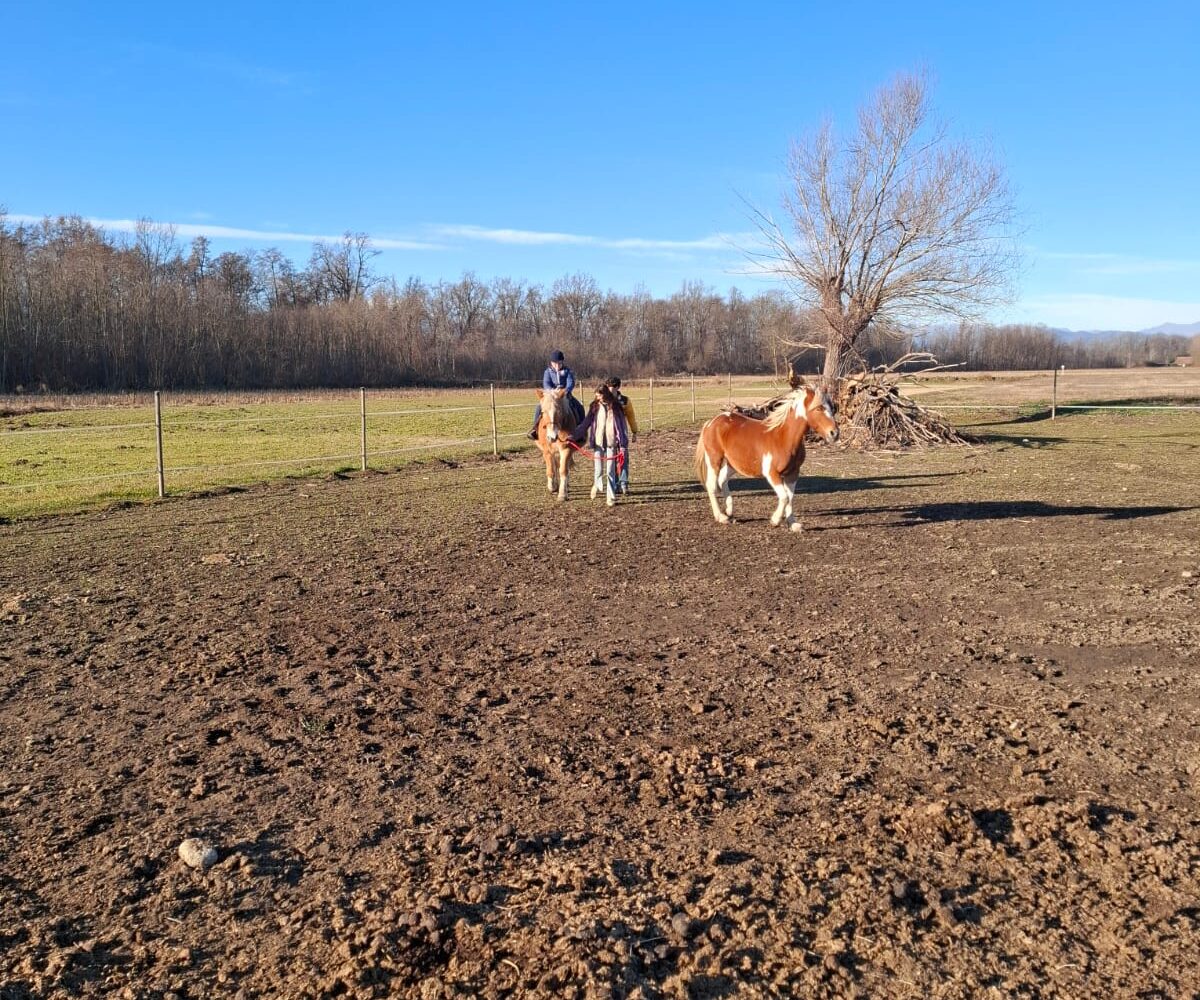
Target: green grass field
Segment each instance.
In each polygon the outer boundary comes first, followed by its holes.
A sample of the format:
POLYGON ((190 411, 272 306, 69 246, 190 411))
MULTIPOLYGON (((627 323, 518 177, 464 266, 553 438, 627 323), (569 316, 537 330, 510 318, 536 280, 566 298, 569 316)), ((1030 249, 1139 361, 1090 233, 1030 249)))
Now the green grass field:
MULTIPOLYGON (((361 417, 358 391, 214 394, 164 393, 161 400, 165 478, 168 495, 290 477, 318 475, 360 469, 361 417)), ((15 518, 78 510, 115 501, 146 501, 157 497, 156 440, 152 394, 120 397, 10 397, 0 402, 0 517, 15 518)), ((367 393, 368 468, 391 471, 419 461, 464 459, 493 452, 491 393, 485 388, 455 390, 372 390, 367 393)), ((656 380, 652 394, 646 380, 626 385, 643 432, 691 423, 704 421, 729 400, 756 403, 782 390, 781 384, 768 378, 696 379, 685 378, 656 380)), ((910 388, 913 395, 929 405, 978 406, 981 411, 1003 407, 1032 411, 1047 404, 1051 390, 1049 373, 942 374, 910 388)), ((1174 397, 1189 389, 1200 391, 1194 371, 1158 369, 1138 372, 1080 372, 1062 380, 1059 401, 1104 399, 1174 397)), ((525 437, 536 401, 531 388, 496 390, 496 428, 499 451, 514 452, 534 447, 525 437)), ((955 409, 951 419, 974 420, 979 414, 955 409)), ((581 399, 589 398, 593 384, 585 379, 581 399)))

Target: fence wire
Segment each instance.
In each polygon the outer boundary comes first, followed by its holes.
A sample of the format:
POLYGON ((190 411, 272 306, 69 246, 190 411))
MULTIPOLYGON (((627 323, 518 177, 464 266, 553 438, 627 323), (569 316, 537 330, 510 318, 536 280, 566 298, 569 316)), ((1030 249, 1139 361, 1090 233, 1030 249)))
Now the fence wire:
MULTIPOLYGON (((238 426, 335 421, 349 425, 331 433, 364 434, 362 446, 356 451, 296 457, 258 459, 234 462, 169 465, 160 457, 160 466, 97 475, 0 484, 0 491, 48 490, 125 480, 224 472, 262 468, 356 462, 368 468, 371 460, 441 450, 482 448, 527 437, 524 432, 500 431, 495 418, 500 411, 531 411, 537 400, 532 397, 524 402, 413 406, 381 410, 354 408, 240 417, 185 417, 123 423, 85 424, 50 427, 21 427, 0 431, 0 447, 5 440, 41 436, 161 430, 168 452, 172 432, 238 426), (451 436, 416 444, 374 449, 367 447, 373 420, 376 437, 395 438, 396 430, 381 430, 377 421, 438 415, 492 414, 493 432, 471 436, 451 436)), ((712 411, 734 398, 781 392, 780 384, 769 382, 737 383, 710 379, 689 385, 686 377, 667 380, 667 385, 628 379, 622 387, 636 405, 640 422, 650 429, 655 411, 694 407, 697 422, 708 418, 712 411)), ((945 411, 1037 411, 1051 408, 1064 411, 1199 411, 1200 405, 1189 403, 1059 403, 1049 398, 1020 403, 986 402, 931 404, 945 411)), ((1103 389, 1112 393, 1118 382, 1076 382, 1061 378, 1055 387, 1054 397, 1084 389, 1103 389)), ((970 386, 920 384, 923 396, 968 390, 970 386)), ((1182 396, 1200 389, 1187 384, 1158 386, 1159 390, 1182 396)), ((1045 377, 1044 373, 1015 374, 1011 379, 1027 387, 1031 380, 1045 377)), ((112 412, 110 407, 85 407, 66 411, 73 415, 91 412, 112 412)), ((52 411, 34 409, 17 417, 32 417, 52 411)), ((229 405, 249 406, 262 404, 237 400, 229 405)), ((578 385, 585 398, 591 393, 582 381, 578 385)), ((156 446, 157 442, 150 439, 144 446, 156 446)), ((678 416, 670 421, 678 426, 678 416)))

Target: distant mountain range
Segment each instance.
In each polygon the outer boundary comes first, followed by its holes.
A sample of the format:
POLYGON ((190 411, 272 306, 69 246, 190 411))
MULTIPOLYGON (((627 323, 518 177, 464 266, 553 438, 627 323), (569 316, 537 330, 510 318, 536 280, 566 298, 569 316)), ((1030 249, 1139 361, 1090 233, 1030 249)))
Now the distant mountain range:
POLYGON ((1151 334, 1160 334, 1189 336, 1200 333, 1200 322, 1186 324, 1164 323, 1157 326, 1140 332, 1151 334))
POLYGON ((1200 321, 1191 324, 1164 323, 1154 327, 1136 331, 1120 330, 1074 330, 1063 328, 1052 328, 1054 332, 1070 339, 1081 340, 1090 340, 1120 335, 1132 332, 1145 335, 1160 334, 1182 336, 1190 336, 1200 333, 1200 321))

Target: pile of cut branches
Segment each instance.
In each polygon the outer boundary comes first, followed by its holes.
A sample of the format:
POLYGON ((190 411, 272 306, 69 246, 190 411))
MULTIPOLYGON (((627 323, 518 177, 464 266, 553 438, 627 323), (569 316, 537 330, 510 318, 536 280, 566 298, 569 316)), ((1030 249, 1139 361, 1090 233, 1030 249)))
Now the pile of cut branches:
POLYGON ((896 449, 952 444, 969 444, 970 440, 953 427, 940 413, 922 406, 899 391, 902 382, 955 366, 939 365, 931 354, 915 352, 903 356, 895 362, 840 380, 837 392, 837 418, 843 442, 865 449, 881 448, 896 449), (914 365, 925 365, 917 371, 904 371, 914 365))

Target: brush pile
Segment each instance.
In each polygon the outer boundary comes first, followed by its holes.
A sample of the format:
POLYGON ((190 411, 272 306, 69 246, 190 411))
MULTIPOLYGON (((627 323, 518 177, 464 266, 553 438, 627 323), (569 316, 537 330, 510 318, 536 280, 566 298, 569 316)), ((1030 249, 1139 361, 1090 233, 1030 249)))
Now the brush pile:
POLYGON ((924 353, 910 353, 887 365, 843 379, 839 383, 836 395, 837 416, 842 442, 862 449, 905 449, 951 444, 969 444, 970 440, 953 427, 940 413, 922 406, 900 391, 901 382, 951 366, 938 365, 934 356, 924 353), (922 363, 926 366, 915 372, 903 370, 922 363))

